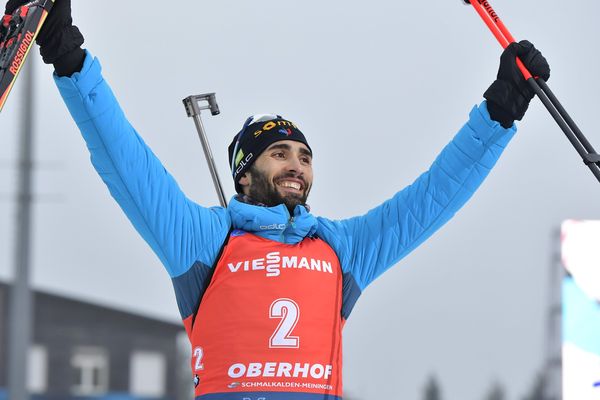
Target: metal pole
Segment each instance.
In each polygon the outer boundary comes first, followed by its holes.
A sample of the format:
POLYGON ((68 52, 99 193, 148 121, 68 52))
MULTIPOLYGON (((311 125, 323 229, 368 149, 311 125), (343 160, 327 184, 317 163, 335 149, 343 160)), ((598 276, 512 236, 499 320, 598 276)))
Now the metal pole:
POLYGON ((560 227, 552 233, 552 241, 551 259, 548 279, 549 287, 547 295, 548 301, 547 305, 546 334, 545 347, 546 357, 543 372, 544 385, 543 390, 544 396, 544 400, 562 400, 562 288, 565 272, 561 256, 561 231, 560 227))
POLYGON ((219 201, 222 207, 227 207, 227 203, 221 182, 215 164, 207 137, 205 133, 204 127, 200 117, 201 110, 210 110, 213 116, 220 114, 219 106, 216 101, 215 93, 207 93, 205 94, 193 95, 189 96, 182 100, 188 116, 189 117, 193 118, 197 130, 204 152, 205 156, 219 201), (206 102, 206 104, 201 106, 199 102, 206 102))
POLYGON ((193 117, 199 136, 202 145, 212 178, 221 206, 227 207, 227 201, 226 201, 222 185, 216 169, 216 167, 208 141, 205 132, 204 127, 199 115, 192 116, 193 117))
POLYGON ((32 297, 29 286, 30 252, 30 244, 32 191, 33 118, 34 112, 33 93, 34 89, 33 74, 34 65, 30 58, 24 67, 24 88, 22 104, 22 132, 20 132, 19 157, 19 173, 17 199, 15 265, 14 278, 11 290, 10 301, 8 359, 8 383, 9 399, 14 400, 29 400, 29 394, 26 386, 28 373, 27 368, 28 355, 31 338, 32 312, 32 297))

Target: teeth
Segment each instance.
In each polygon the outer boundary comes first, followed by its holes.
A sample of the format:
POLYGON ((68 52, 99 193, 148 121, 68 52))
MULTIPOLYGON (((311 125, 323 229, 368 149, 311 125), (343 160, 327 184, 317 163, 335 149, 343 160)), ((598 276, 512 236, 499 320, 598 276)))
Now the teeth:
POLYGON ((301 186, 299 183, 295 182, 283 181, 280 186, 292 188, 298 190, 300 190, 301 186))

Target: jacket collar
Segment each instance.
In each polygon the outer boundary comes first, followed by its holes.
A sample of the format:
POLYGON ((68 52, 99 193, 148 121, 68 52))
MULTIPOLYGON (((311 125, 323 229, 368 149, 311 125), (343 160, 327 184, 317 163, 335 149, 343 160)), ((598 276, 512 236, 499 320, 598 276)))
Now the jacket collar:
POLYGON ((288 244, 295 244, 300 242, 306 237, 312 237, 316 232, 318 223, 316 218, 302 205, 298 205, 294 210, 293 218, 291 218, 287 208, 282 204, 273 207, 269 207, 249 204, 241 200, 238 196, 234 196, 229 203, 228 208, 232 221, 233 228, 256 234, 264 238, 288 244))

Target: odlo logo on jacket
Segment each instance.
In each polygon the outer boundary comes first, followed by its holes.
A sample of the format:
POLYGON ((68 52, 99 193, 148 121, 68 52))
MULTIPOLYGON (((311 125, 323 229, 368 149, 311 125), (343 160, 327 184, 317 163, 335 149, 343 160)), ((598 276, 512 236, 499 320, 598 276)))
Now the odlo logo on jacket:
POLYGON ((304 269, 333 274, 332 263, 326 260, 320 260, 309 257, 287 256, 282 256, 279 251, 267 253, 265 257, 231 263, 228 263, 229 270, 233 273, 240 271, 249 271, 266 270, 266 277, 276 277, 280 275, 282 269, 304 269))

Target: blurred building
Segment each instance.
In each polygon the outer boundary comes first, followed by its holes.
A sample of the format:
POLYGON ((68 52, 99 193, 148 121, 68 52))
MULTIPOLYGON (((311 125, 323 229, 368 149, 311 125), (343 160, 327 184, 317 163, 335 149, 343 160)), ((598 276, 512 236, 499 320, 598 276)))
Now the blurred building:
MULTIPOLYGON (((29 352, 28 373, 27 379, 31 398, 36 400, 97 399, 190 399, 190 392, 183 371, 187 370, 187 357, 181 349, 181 338, 184 333, 182 324, 163 321, 129 312, 97 305, 52 294, 35 291, 33 295, 34 312, 32 345, 29 352)), ((7 400, 7 333, 9 286, 0 282, 0 400, 7 400)))
POLYGON ((600 220, 566 220, 561 227, 561 259, 566 272, 562 285, 562 400, 600 400, 600 247, 597 242, 600 235, 600 220))

